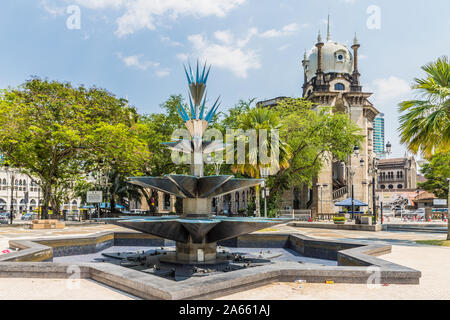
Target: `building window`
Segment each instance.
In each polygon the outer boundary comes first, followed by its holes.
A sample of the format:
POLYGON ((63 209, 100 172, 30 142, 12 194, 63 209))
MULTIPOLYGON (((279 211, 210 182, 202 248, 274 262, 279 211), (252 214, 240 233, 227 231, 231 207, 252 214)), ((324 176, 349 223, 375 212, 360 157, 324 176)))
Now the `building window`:
POLYGON ((344 91, 345 89, 345 88, 344 84, 340 83, 336 83, 334 87, 334 89, 340 91, 344 91))
POLYGON ((401 184, 400 184, 396 187, 399 189, 403 189, 403 185, 401 184))
POLYGON ((381 185, 380 187, 381 189, 385 189, 386 188, 385 185, 381 185))
POLYGON ((388 187, 389 189, 393 189, 395 187, 393 185, 389 185, 388 187))

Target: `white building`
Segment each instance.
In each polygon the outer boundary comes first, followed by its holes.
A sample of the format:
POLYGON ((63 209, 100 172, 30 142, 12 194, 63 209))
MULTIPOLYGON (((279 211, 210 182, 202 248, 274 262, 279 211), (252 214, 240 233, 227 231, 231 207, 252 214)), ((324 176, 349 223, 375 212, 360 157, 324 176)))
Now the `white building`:
MULTIPOLYGON (((10 168, 6 169, 6 167, 0 167, 0 213, 5 211, 10 212, 11 208, 11 202, 12 200, 13 208, 15 213, 24 213, 32 211, 38 208, 38 203, 43 204, 43 196, 41 188, 38 185, 39 179, 32 179, 27 175, 19 172, 19 170, 10 168), (13 189, 11 187, 12 179, 14 179, 13 189)), ((64 204, 61 209, 63 213, 72 214, 79 213, 79 207, 81 204, 81 199, 75 198, 64 204)))

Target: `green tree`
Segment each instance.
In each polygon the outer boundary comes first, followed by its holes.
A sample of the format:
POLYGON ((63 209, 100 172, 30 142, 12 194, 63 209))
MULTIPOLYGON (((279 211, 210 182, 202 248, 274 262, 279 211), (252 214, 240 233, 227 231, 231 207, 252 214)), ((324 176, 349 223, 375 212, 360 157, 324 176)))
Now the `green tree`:
POLYGON ((74 87, 70 84, 33 78, 18 88, 3 90, 0 103, 0 150, 9 164, 20 169, 30 176, 39 177, 43 195, 43 215, 46 219, 53 190, 64 182, 75 177, 85 175, 95 167, 99 159, 113 160, 121 171, 137 173, 149 156, 146 144, 141 138, 144 127, 136 121, 136 111, 129 107, 126 100, 117 98, 106 90, 97 88, 74 87))
POLYGON ((437 197, 442 199, 447 198, 449 190, 449 186, 446 179, 450 177, 450 151, 448 152, 438 153, 429 158, 429 163, 424 163, 421 169, 421 173, 423 173, 426 181, 417 185, 421 188, 433 194, 437 197))
POLYGON ((360 134, 360 129, 345 113, 333 113, 329 107, 322 107, 318 110, 314 110, 315 104, 307 100, 295 98, 282 100, 277 106, 276 110, 284 128, 282 139, 288 143, 292 151, 292 155, 289 161, 289 165, 280 170, 271 182, 271 196, 290 188, 301 188, 305 185, 311 186, 313 178, 318 175, 324 164, 333 160, 345 161, 352 152, 355 145, 359 145, 363 138, 360 134))
POLYGON ((400 127, 399 129, 402 143, 406 145, 411 152, 416 153, 420 152, 427 156, 431 156, 435 150, 440 151, 447 151, 450 147, 450 65, 448 56, 443 56, 436 61, 423 66, 422 69, 427 75, 423 78, 415 78, 413 88, 422 99, 411 100, 400 103, 399 107, 399 111, 403 113, 400 118, 400 127))
MULTIPOLYGON (((245 164, 234 164, 232 167, 233 172, 238 172, 249 177, 258 179, 261 178, 261 169, 269 166, 262 163, 256 154, 251 154, 251 152, 258 152, 263 147, 267 148, 268 155, 272 155, 277 147, 279 151, 279 155, 275 163, 271 164, 281 169, 286 169, 289 165, 289 160, 291 156, 291 149, 287 143, 281 138, 276 147, 273 140, 268 136, 267 140, 262 143, 266 144, 265 146, 261 145, 261 139, 257 138, 258 147, 251 151, 246 152, 245 164), (251 163, 250 159, 258 159, 256 165, 251 163)), ((285 128, 283 127, 277 112, 274 111, 268 108, 247 108, 245 112, 237 116, 237 123, 238 129, 242 129, 243 131, 252 130, 256 130, 256 136, 260 138, 261 130, 267 130, 268 134, 272 130, 278 130, 282 133, 285 128)), ((260 187, 258 184, 255 188, 257 216, 260 216, 260 187)), ((280 133, 280 138, 284 134, 280 133)), ((243 137, 238 137, 239 139, 243 137)))
MULTIPOLYGON (((421 169, 421 171, 424 175, 427 180, 423 183, 418 183, 419 187, 427 191, 432 193, 439 198, 443 199, 447 198, 449 210, 450 208, 450 195, 449 191, 450 187, 450 151, 446 151, 435 154, 428 158, 429 162, 424 164, 421 169)), ((450 222, 449 224, 447 240, 450 240, 450 222)))

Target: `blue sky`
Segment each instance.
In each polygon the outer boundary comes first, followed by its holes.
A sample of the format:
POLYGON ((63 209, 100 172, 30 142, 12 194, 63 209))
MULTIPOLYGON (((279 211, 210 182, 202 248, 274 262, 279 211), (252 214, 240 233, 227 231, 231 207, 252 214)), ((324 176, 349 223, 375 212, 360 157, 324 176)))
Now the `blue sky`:
POLYGON ((405 149, 399 145, 397 103, 412 96, 409 87, 415 77, 421 76, 420 66, 450 52, 450 39, 447 31, 450 27, 450 2, 443 0, 424 1, 352 0, 284 0, 280 1, 268 0, 22 0, 3 2, 0 14, 0 33, 2 49, 0 53, 0 87, 17 86, 33 75, 85 85, 103 87, 121 97, 126 97, 141 113, 160 112, 159 105, 172 94, 186 94, 187 90, 182 65, 187 60, 206 59, 214 65, 208 83, 211 100, 221 94, 222 109, 227 109, 241 99, 255 98, 259 100, 280 96, 300 96, 303 77, 301 62, 305 48, 309 50, 316 41, 318 30, 325 34, 327 14, 331 14, 332 39, 350 45, 356 31, 361 45, 360 73, 364 90, 375 93, 371 100, 379 110, 386 114, 386 139, 393 143, 393 156, 403 156, 405 149), (377 26, 371 24, 374 5, 380 14, 377 26), (80 12, 79 28, 74 13, 80 12))

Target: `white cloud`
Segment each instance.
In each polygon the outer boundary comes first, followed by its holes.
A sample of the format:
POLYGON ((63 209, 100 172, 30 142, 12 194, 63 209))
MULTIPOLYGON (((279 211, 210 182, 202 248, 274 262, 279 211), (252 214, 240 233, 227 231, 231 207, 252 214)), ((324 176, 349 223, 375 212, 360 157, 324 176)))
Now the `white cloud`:
POLYGON ((139 69, 145 71, 150 68, 154 70, 154 74, 158 77, 165 77, 169 75, 171 70, 167 68, 161 68, 160 63, 147 60, 144 60, 142 54, 126 56, 119 52, 116 54, 119 59, 123 61, 124 64, 128 67, 134 67, 139 69))
POLYGON ((164 18, 168 18, 175 20, 181 16, 191 16, 196 18, 200 18, 209 16, 224 17, 232 10, 245 3, 248 0, 40 0, 42 7, 48 12, 53 15, 64 15, 67 5, 78 5, 82 7, 94 10, 111 9, 121 10, 122 12, 116 21, 118 26, 115 32, 117 36, 122 37, 143 29, 148 29, 152 30, 156 29, 156 25, 164 18))
POLYGON ((182 44, 180 42, 174 41, 168 37, 164 36, 161 36, 160 38, 161 42, 169 44, 170 46, 177 47, 182 46, 182 44))
MULTIPOLYGON (((126 10, 124 14, 117 19, 118 27, 116 34, 120 37, 122 37, 142 29, 148 29, 152 30, 156 29, 156 19, 161 17, 168 16, 173 20, 177 19, 180 16, 193 16, 198 18, 202 17, 211 16, 224 17, 231 10, 243 4, 247 0, 156 0, 128 0, 125 4, 126 10)), ((102 0, 96 0, 102 2, 102 0)))
POLYGON ((282 46, 277 49, 279 51, 284 51, 293 45, 289 43, 290 44, 286 44, 282 46))
POLYGON ((215 38, 224 43, 225 44, 229 45, 233 42, 234 38, 233 34, 228 30, 224 30, 226 31, 216 31, 214 34, 215 38))
POLYGON ((154 73, 159 77, 165 77, 169 75, 170 75, 170 70, 168 69, 160 69, 162 70, 158 70, 154 73))
POLYGON ((306 24, 299 26, 295 23, 293 23, 283 27, 283 28, 279 30, 273 29, 268 30, 260 34, 261 37, 266 38, 279 37, 284 36, 288 36, 293 34, 300 28, 304 28, 310 25, 306 24))
POLYGON ((154 62, 150 61, 143 61, 142 58, 143 55, 138 55, 124 56, 121 52, 116 55, 123 61, 126 66, 130 67, 134 67, 138 68, 142 70, 146 70, 150 67, 155 67, 155 68, 159 66, 159 63, 154 62))
MULTIPOLYGON (((257 52, 253 50, 244 48, 250 38, 256 30, 251 28, 246 38, 242 39, 235 39, 234 35, 227 31, 221 31, 214 33, 215 37, 219 42, 217 43, 210 41, 202 34, 197 34, 189 36, 188 39, 194 49, 191 55, 207 61, 216 67, 229 70, 234 73, 237 77, 246 78, 250 69, 258 69, 261 67, 260 62, 260 58, 257 52)), ((189 55, 183 53, 176 56, 182 60, 186 60, 189 55)))
POLYGON ((44 9, 46 11, 52 15, 53 16, 57 16, 64 15, 66 10, 66 7, 64 7, 58 6, 52 3, 47 0, 41 0, 40 3, 40 4, 44 9))
MULTIPOLYGON (((301 28, 307 28, 308 24, 299 25, 292 23, 279 30, 273 29, 263 32, 259 32, 257 28, 250 28, 243 38, 238 38, 229 30, 221 30, 214 32, 214 40, 210 40, 203 34, 195 34, 187 37, 193 48, 191 54, 183 53, 176 54, 178 58, 184 61, 188 60, 189 56, 197 57, 207 61, 217 67, 231 70, 237 77, 246 78, 250 69, 259 69, 261 66, 259 53, 255 50, 247 48, 248 44, 253 37, 267 38, 271 38, 292 35, 301 28)), ((288 46, 285 45, 278 50, 285 50, 288 46)))
POLYGON ((114 8, 118 8, 124 5, 125 4, 125 0, 66 0, 66 2, 69 2, 73 4, 77 4, 91 9, 95 9, 114 8))
POLYGON ((408 98, 411 93, 411 88, 407 81, 401 79, 394 76, 390 76, 389 78, 383 79, 377 79, 373 81, 370 87, 374 92, 374 99, 375 105, 391 104, 395 106, 403 100, 408 98))

